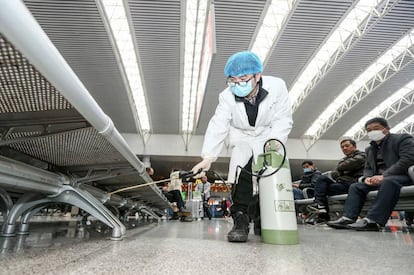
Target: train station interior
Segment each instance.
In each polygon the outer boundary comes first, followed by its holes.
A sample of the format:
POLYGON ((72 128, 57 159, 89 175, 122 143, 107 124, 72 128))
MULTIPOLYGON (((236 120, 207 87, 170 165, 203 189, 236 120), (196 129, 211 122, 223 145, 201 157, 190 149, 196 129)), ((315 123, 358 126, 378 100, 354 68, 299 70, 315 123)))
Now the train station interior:
MULTIPOLYGON (((357 149, 363 152, 372 143, 365 122, 376 117, 386 119, 391 135, 414 135, 414 0, 58 0, 0 0, 0 274, 378 274, 413 274, 414 186, 403 186, 389 219, 374 232, 338 230, 324 223, 308 224, 309 208, 314 202, 313 191, 299 202, 292 195, 292 185, 303 180, 305 162, 311 160, 322 175, 331 175, 344 155, 342 140, 353 140, 357 149), (228 234, 234 227, 234 213, 229 212, 234 201, 236 186, 231 167, 234 144, 227 135, 219 153, 204 173, 210 185, 209 198, 205 200, 204 184, 193 168, 202 161, 207 136, 212 137, 210 122, 221 111, 218 107, 225 92, 251 80, 243 79, 235 83, 225 70, 232 54, 244 51, 255 53, 263 66, 260 83, 270 76, 283 80, 291 109, 292 124, 282 150, 263 144, 263 167, 269 165, 267 155, 284 160, 269 178, 279 185, 281 178, 289 185, 285 213, 277 214, 271 223, 293 231, 294 240, 268 241, 262 205, 262 230, 259 236, 251 219, 247 242, 228 242, 228 234), (165 193, 164 187, 179 184, 178 189, 185 211, 165 193)), ((342 217, 347 194, 329 197, 330 221, 342 217)), ((376 202, 379 191, 370 191, 358 220, 362 219, 376 202)), ((403 173, 414 184, 414 162, 408 162, 403 173)), ((259 117, 267 111, 259 108, 255 114, 259 117)), ((279 209, 275 199, 274 208, 279 209)))

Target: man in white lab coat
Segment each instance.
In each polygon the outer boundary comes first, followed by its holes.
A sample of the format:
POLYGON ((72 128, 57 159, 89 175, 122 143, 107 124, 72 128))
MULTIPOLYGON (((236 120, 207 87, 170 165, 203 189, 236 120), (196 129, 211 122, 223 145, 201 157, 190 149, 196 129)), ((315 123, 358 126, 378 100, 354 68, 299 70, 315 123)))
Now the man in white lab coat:
POLYGON ((234 183, 232 196, 233 204, 230 209, 234 223, 234 227, 228 234, 228 242, 243 242, 247 241, 249 226, 248 206, 252 199, 253 191, 253 180, 250 173, 252 164, 259 154, 263 153, 263 148, 266 141, 270 139, 278 139, 285 143, 293 125, 291 110, 291 105, 285 83, 282 79, 268 76, 262 76, 263 66, 258 56, 254 52, 245 51, 233 54, 228 60, 224 70, 228 87, 219 94, 219 103, 214 114, 209 123, 205 136, 201 155, 203 160, 193 168, 193 173, 200 170, 207 171, 220 154, 226 137, 229 136, 230 146, 232 150, 228 176, 228 181, 234 183))

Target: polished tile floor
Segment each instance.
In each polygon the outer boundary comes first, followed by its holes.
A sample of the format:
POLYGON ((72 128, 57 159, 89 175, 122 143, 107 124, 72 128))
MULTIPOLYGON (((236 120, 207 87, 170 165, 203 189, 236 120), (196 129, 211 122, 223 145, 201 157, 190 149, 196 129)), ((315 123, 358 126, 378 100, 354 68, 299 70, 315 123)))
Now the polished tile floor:
POLYGON ((262 243, 260 237, 250 234, 248 243, 230 243, 226 241, 226 234, 232 227, 231 220, 220 219, 202 220, 184 223, 177 221, 162 221, 158 223, 132 222, 124 240, 120 241, 109 241, 110 230, 93 221, 91 225, 80 225, 79 221, 67 219, 56 220, 32 222, 30 235, 11 238, 0 238, 0 274, 395 274, 414 274, 414 258, 413 233, 404 232, 359 232, 331 229, 325 226, 298 225, 300 240, 299 245, 274 245, 262 243))

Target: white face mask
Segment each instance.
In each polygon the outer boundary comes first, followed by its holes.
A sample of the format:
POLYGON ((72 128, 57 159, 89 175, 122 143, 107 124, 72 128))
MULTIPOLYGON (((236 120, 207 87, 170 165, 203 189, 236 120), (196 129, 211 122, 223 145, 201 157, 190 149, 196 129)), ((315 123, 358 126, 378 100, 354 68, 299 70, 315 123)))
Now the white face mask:
POLYGON ((385 136, 385 134, 381 131, 383 130, 373 130, 369 132, 368 131, 368 136, 370 140, 377 141, 382 140, 385 136))

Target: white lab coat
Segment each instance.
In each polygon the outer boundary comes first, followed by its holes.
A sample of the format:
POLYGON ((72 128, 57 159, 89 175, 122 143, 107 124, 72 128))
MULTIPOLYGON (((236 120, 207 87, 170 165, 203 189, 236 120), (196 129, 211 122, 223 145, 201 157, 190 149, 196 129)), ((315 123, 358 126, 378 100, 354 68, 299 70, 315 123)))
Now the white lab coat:
POLYGON ((262 88, 268 91, 268 95, 260 102, 256 122, 254 127, 250 126, 244 104, 243 102, 237 102, 229 87, 220 93, 219 98, 219 103, 214 114, 209 123, 205 136, 201 156, 210 158, 215 161, 223 148, 224 141, 229 135, 229 141, 232 152, 229 166, 228 181, 233 183, 237 166, 245 166, 253 154, 255 163, 257 156, 262 153, 264 144, 268 139, 275 138, 280 140, 285 143, 293 125, 292 116, 291 105, 285 82, 279 78, 268 76, 262 76, 262 88))

